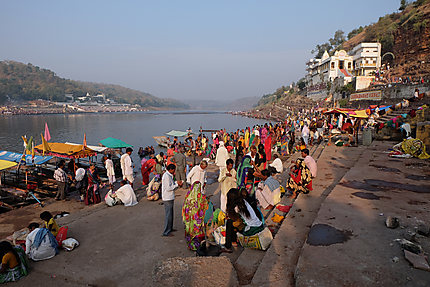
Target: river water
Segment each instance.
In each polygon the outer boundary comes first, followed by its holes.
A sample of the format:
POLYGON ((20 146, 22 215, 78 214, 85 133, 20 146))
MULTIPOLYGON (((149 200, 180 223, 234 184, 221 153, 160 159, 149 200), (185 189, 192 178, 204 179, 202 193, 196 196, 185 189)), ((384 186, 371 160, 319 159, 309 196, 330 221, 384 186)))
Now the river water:
POLYGON ((134 146, 133 157, 137 158, 137 151, 140 146, 144 147, 150 145, 157 146, 152 136, 160 136, 173 129, 184 131, 190 127, 197 133, 201 126, 205 129, 221 129, 225 128, 229 131, 233 131, 257 124, 261 124, 265 121, 222 113, 213 112, 209 113, 169 112, 147 113, 143 112, 139 113, 110 113, 47 115, 26 115, 0 116, 0 150, 22 152, 23 146, 21 136, 26 135, 29 139, 32 135, 36 140, 36 144, 41 144, 40 134, 44 131, 45 122, 47 123, 52 137, 51 142, 67 142, 82 143, 85 132, 88 145, 98 145, 99 141, 107 137, 112 137, 120 139, 134 146))

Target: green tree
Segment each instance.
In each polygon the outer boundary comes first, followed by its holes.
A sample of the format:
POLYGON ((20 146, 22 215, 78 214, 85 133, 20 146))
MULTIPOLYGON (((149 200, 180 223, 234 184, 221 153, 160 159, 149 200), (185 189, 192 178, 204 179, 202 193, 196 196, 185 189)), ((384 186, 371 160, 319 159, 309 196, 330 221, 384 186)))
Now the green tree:
POLYGON ((342 44, 346 40, 345 37, 345 33, 341 30, 337 30, 334 35, 332 39, 331 37, 329 40, 330 45, 336 48, 342 44))
POLYGON ((399 10, 402 11, 406 9, 407 4, 406 0, 401 0, 400 3, 400 5, 399 10))

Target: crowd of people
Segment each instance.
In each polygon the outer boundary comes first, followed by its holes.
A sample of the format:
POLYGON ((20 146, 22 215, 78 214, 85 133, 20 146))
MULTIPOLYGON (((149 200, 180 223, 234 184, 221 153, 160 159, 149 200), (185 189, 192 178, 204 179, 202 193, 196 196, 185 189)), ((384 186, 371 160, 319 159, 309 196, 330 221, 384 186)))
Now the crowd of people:
POLYGON ((280 201, 284 190, 276 176, 284 170, 281 158, 293 153, 300 151, 302 156, 291 168, 289 181, 285 183, 287 195, 296 197, 300 192, 307 193, 312 189, 312 180, 316 175, 316 162, 309 154, 308 147, 321 141, 324 135, 329 130, 324 130, 324 119, 316 118, 308 122, 308 117, 304 116, 275 124, 267 124, 233 132, 221 130, 211 135, 211 142, 207 137, 200 135, 195 140, 190 136, 182 143, 176 138, 169 148, 166 156, 162 153, 144 160, 141 168, 143 184, 147 184, 150 173, 155 174, 147 189, 147 199, 153 200, 154 194, 158 193, 156 199, 162 199, 165 211, 163 236, 173 236, 173 221, 175 194, 176 188, 186 188, 187 190, 182 209, 182 219, 185 227, 186 241, 190 250, 197 250, 207 234, 207 227, 204 218, 212 204, 206 195, 207 174, 206 170, 211 159, 210 154, 214 155, 213 160, 219 171, 220 204, 215 212, 225 218, 226 237, 225 252, 231 252, 231 243, 236 242, 235 233, 240 232, 246 236, 255 235, 264 229, 262 210, 273 209, 280 201), (197 164, 187 163, 187 155, 192 157, 193 153, 204 158, 197 164), (303 146, 295 146, 296 134, 300 135, 303 146), (155 168, 157 164, 161 164, 161 173, 155 168), (154 190, 154 181, 159 183, 154 190), (308 135, 304 140, 303 134, 308 135), (323 123, 319 126, 315 123, 323 123))
MULTIPOLYGON (((317 166, 309 151, 311 146, 320 142, 331 135, 331 131, 338 128, 347 133, 353 133, 355 125, 341 115, 324 115, 317 112, 305 111, 276 124, 269 123, 231 132, 220 130, 208 136, 200 135, 195 138, 189 136, 182 142, 175 138, 165 154, 149 152, 142 156, 140 162, 143 186, 146 187, 146 199, 151 200, 162 200, 165 212, 163 236, 173 236, 175 231, 173 223, 175 196, 176 189, 182 188, 187 190, 182 207, 182 220, 184 224, 186 241, 189 249, 196 250, 201 246, 201 242, 209 236, 207 216, 209 210, 217 216, 216 227, 223 226, 225 230, 225 240, 222 251, 232 252, 232 245, 237 244, 237 235, 246 236, 256 236, 265 229, 263 211, 272 209, 279 205, 282 196, 296 197, 300 192, 305 194, 312 191, 312 181, 317 175, 317 166), (207 181, 207 167, 212 159, 219 172, 218 178, 220 194, 220 205, 215 207, 206 195, 207 181), (288 167, 289 179, 281 184, 278 175, 284 171, 283 158, 300 151, 301 156, 288 167)), ((44 228, 33 222, 29 226, 29 233, 26 244, 26 250, 1 242, 2 270, 0 280, 16 280, 27 273, 27 258, 37 261, 51 258, 58 253, 58 244, 54 239, 60 229, 50 213, 40 215, 45 223, 44 228)), ((87 205, 100 202, 100 188, 104 185, 94 163, 85 169, 78 163, 74 163, 74 173, 70 172, 65 161, 61 160, 53 176, 59 187, 56 200, 64 200, 72 181, 87 205)), ((120 159, 122 178, 118 189, 114 191, 114 185, 117 180, 114 164, 110 155, 106 155, 103 160, 108 180, 109 191, 105 198, 106 203, 111 206, 121 204, 128 207, 138 203, 133 187, 135 183, 134 164, 131 158, 133 148, 127 148, 120 159)))

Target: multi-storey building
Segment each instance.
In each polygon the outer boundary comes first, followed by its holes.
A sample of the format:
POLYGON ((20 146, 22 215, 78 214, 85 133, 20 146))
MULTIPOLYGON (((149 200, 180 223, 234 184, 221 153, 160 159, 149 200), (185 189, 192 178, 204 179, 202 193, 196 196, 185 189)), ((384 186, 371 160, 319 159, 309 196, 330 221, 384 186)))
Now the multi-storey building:
POLYGON ((320 99, 326 97, 328 93, 327 84, 333 82, 336 78, 338 83, 342 83, 343 78, 343 86, 351 81, 355 76, 360 84, 356 89, 360 89, 368 87, 375 73, 381 66, 381 43, 360 43, 351 50, 349 54, 344 50, 336 51, 331 57, 326 51, 320 59, 310 59, 307 63, 307 74, 306 76, 308 96, 315 99, 320 99))

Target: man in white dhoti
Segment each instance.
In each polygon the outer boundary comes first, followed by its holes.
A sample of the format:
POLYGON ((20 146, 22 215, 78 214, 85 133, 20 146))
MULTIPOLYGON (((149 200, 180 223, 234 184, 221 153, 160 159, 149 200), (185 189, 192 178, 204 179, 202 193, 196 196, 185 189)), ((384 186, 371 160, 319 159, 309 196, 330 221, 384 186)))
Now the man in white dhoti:
POLYGON ((121 182, 121 186, 112 196, 117 198, 118 199, 127 207, 136 205, 138 203, 137 200, 136 196, 132 187, 126 180, 122 180, 121 182))
POLYGON ((233 168, 234 162, 232 159, 227 159, 226 162, 226 168, 221 169, 220 174, 218 180, 218 182, 220 182, 221 191, 220 200, 220 207, 223 212, 226 213, 227 195, 227 194, 231 188, 235 188, 237 187, 236 180, 236 170, 233 168))
POLYGON ((224 168, 226 168, 226 162, 228 158, 229 160, 229 154, 225 146, 223 141, 220 141, 219 144, 219 148, 217 149, 215 163, 220 169, 221 170, 224 168))
POLYGON ((280 202, 281 193, 280 188, 280 183, 270 175, 270 172, 266 169, 261 171, 262 177, 264 181, 264 185, 262 189, 257 189, 255 192, 256 197, 259 202, 260 206, 264 209, 269 209, 273 208, 276 204, 280 202))

